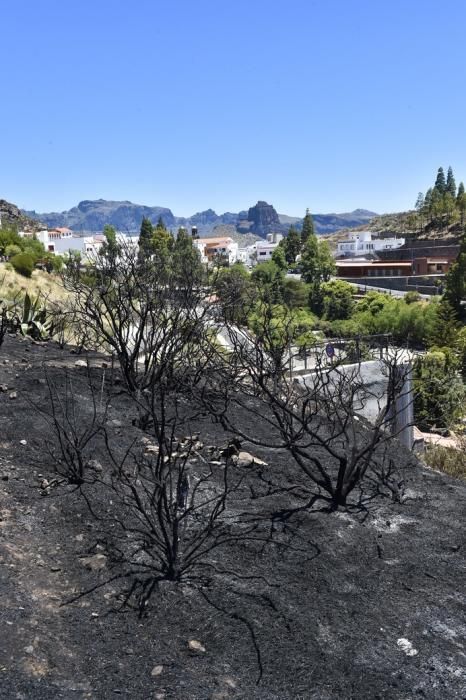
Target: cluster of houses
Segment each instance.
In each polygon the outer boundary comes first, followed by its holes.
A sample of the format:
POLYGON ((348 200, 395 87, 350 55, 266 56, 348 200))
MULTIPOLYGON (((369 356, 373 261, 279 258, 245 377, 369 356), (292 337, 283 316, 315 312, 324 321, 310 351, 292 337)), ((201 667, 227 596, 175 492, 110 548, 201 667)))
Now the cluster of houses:
POLYGON ((199 238, 193 237, 194 245, 198 248, 203 262, 208 263, 222 256, 230 264, 237 262, 241 262, 248 267, 252 267, 258 263, 271 260, 273 252, 283 237, 281 233, 272 233, 267 236, 266 240, 260 240, 246 247, 241 247, 231 237, 203 238, 199 238))
POLYGON ((445 275, 459 254, 459 245, 442 240, 434 240, 430 241, 422 240, 406 242, 405 238, 378 238, 369 232, 357 232, 349 235, 348 239, 337 244, 336 256, 337 276, 352 280, 360 278, 421 277, 441 277, 445 275))
POLYGON ((46 251, 58 255, 65 255, 71 252, 79 253, 84 258, 92 258, 98 251, 105 239, 103 235, 99 234, 91 236, 80 236, 74 233, 71 229, 64 227, 60 227, 49 230, 43 230, 36 232, 30 232, 20 231, 19 235, 24 238, 35 238, 43 244, 46 251))
MULTIPOLYGON (((193 242, 200 254, 202 262, 207 263, 222 258, 230 264, 240 261, 250 268, 258 262, 270 260, 273 252, 283 237, 280 233, 270 234, 265 241, 259 241, 247 247, 241 247, 230 237, 197 238, 197 227, 193 227, 192 232, 193 242)), ((89 236, 80 236, 67 227, 59 227, 54 229, 35 232, 18 232, 23 238, 34 237, 44 245, 45 250, 53 254, 64 255, 70 252, 79 253, 83 259, 93 259, 106 239, 101 233, 89 236)), ((117 238, 127 246, 137 246, 139 237, 122 234, 117 234, 117 238)))
MULTIPOLYGON (((370 232, 355 232, 349 234, 347 239, 339 242, 335 253, 337 273, 339 277, 352 281, 365 280, 365 284, 371 284, 376 278, 385 280, 382 286, 392 286, 386 281, 393 278, 413 278, 422 276, 443 277, 457 257, 460 246, 449 244, 444 241, 413 241, 407 244, 404 237, 385 238, 376 236, 370 232)), ((222 259, 230 265, 238 261, 250 268, 261 262, 269 261, 283 237, 280 233, 270 233, 265 240, 259 240, 248 246, 242 247, 229 236, 198 238, 197 228, 193 226, 191 233, 194 245, 199 251, 202 262, 207 263, 222 259)), ((79 253, 84 260, 95 258, 105 239, 103 235, 81 236, 64 227, 36 232, 19 232, 22 237, 36 237, 50 253, 63 255, 71 252, 79 253)), ((126 246, 138 246, 138 236, 117 234, 117 238, 124 242, 126 246)))

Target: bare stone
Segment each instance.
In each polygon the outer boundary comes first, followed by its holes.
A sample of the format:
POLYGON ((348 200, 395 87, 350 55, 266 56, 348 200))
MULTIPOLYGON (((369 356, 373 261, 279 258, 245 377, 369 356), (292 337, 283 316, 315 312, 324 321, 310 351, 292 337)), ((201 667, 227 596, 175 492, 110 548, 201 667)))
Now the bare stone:
POLYGON ((102 554, 97 554, 90 556, 81 558, 81 564, 89 570, 94 571, 99 571, 105 568, 107 564, 107 557, 102 554))
POLYGON ((233 463, 240 467, 246 467, 250 466, 254 464, 261 466, 267 466, 267 463, 260 459, 249 453, 244 451, 240 451, 238 455, 232 457, 233 463))
POLYGON ((164 669, 163 665, 158 665, 154 666, 151 672, 151 676, 154 677, 160 676, 163 672, 163 668, 164 669))
POLYGON ((206 650, 202 643, 197 640, 189 640, 188 643, 188 648, 192 651, 199 653, 204 653, 206 650))
POLYGON ((100 473, 104 470, 103 469, 102 465, 98 461, 94 459, 89 459, 86 465, 86 467, 96 472, 100 473))
POLYGON ((75 361, 74 365, 76 366, 74 367, 87 367, 87 362, 84 360, 80 360, 82 359, 75 361))

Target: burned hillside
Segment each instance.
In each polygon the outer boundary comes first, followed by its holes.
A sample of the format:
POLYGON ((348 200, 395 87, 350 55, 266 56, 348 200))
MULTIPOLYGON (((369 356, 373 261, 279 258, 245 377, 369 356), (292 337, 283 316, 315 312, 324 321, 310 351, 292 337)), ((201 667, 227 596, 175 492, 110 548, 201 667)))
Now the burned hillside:
MULTIPOLYGON (((209 473, 212 496, 220 493, 227 469, 235 488, 227 495, 216 546, 203 554, 179 581, 159 580, 141 610, 137 588, 123 605, 139 574, 134 569, 144 561, 137 552, 145 543, 119 527, 128 492, 111 491, 112 477, 130 446, 142 461, 123 462, 129 486, 135 469, 142 480, 147 459, 157 455, 157 447, 137 425, 137 411, 122 390, 116 370, 110 393, 110 359, 93 353, 88 361, 68 348, 7 336, 0 355, 1 593, 2 601, 1 680, 3 697, 75 698, 268 698, 463 698, 465 693, 464 648, 464 483, 426 469, 394 442, 389 449, 397 474, 397 488, 392 491, 369 477, 348 506, 331 513, 322 502, 309 509, 290 512, 304 503, 308 482, 286 451, 257 447, 226 431, 214 417, 193 410, 188 401, 179 411, 190 420, 179 424, 175 451, 189 462, 190 489, 209 473), (105 408, 106 433, 112 455, 101 437, 90 443, 85 484, 72 483, 57 471, 56 432, 50 422, 51 385, 62 399, 71 389, 79 427, 95 415, 95 401, 105 408)), ((254 432, 267 438, 267 429, 257 417, 254 432)))

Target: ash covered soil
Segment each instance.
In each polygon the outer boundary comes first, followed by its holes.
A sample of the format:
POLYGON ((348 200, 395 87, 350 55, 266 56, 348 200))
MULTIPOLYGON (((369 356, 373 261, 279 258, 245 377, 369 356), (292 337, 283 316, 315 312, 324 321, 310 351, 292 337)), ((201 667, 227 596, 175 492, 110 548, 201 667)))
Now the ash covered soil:
MULTIPOLYGON (((67 604, 70 599, 119 572, 107 557, 102 531, 75 489, 43 486, 54 480, 54 470, 43 443, 52 436, 38 409, 47 405, 49 391, 44 379, 43 362, 58 375, 65 366, 71 371, 77 396, 85 402, 86 369, 74 366, 78 357, 67 349, 8 336, 0 352, 0 698, 5 699, 104 698, 200 700, 260 699, 265 700, 400 699, 466 699, 465 550, 464 546, 465 484, 422 467, 413 457, 394 445, 392 455, 403 483, 400 499, 391 499, 389 492, 367 498, 365 508, 336 512, 302 512, 285 521, 273 523, 277 539, 266 546, 241 541, 215 554, 214 563, 225 573, 211 585, 161 584, 152 597, 147 616, 141 620, 132 608, 115 608, 115 581, 67 604), (199 641, 201 648, 189 648, 189 640, 199 641)), ((287 455, 247 445, 243 445, 269 465, 251 469, 244 486, 251 494, 250 505, 264 520, 264 532, 271 529, 270 513, 277 505, 259 496, 259 485, 286 473, 290 484, 301 479, 287 455)), ((131 408, 122 397, 115 397, 109 414, 114 445, 123 444, 133 432, 131 408)), ((206 417, 193 426, 207 445, 224 445, 227 438, 221 427, 206 417)))

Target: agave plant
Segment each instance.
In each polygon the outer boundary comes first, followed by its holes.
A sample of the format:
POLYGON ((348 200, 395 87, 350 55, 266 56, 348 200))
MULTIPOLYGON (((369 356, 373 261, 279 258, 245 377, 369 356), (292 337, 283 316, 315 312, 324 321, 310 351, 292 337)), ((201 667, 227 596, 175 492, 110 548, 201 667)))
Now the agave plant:
POLYGON ((41 304, 40 294, 34 299, 30 297, 28 293, 26 293, 18 324, 21 334, 25 336, 30 336, 36 340, 44 340, 50 337, 52 330, 52 322, 50 318, 47 318, 47 310, 45 306, 41 304))
POLYGON ((0 299, 0 347, 2 344, 4 339, 7 332, 11 332, 15 329, 16 307, 16 302, 3 299, 0 299))

